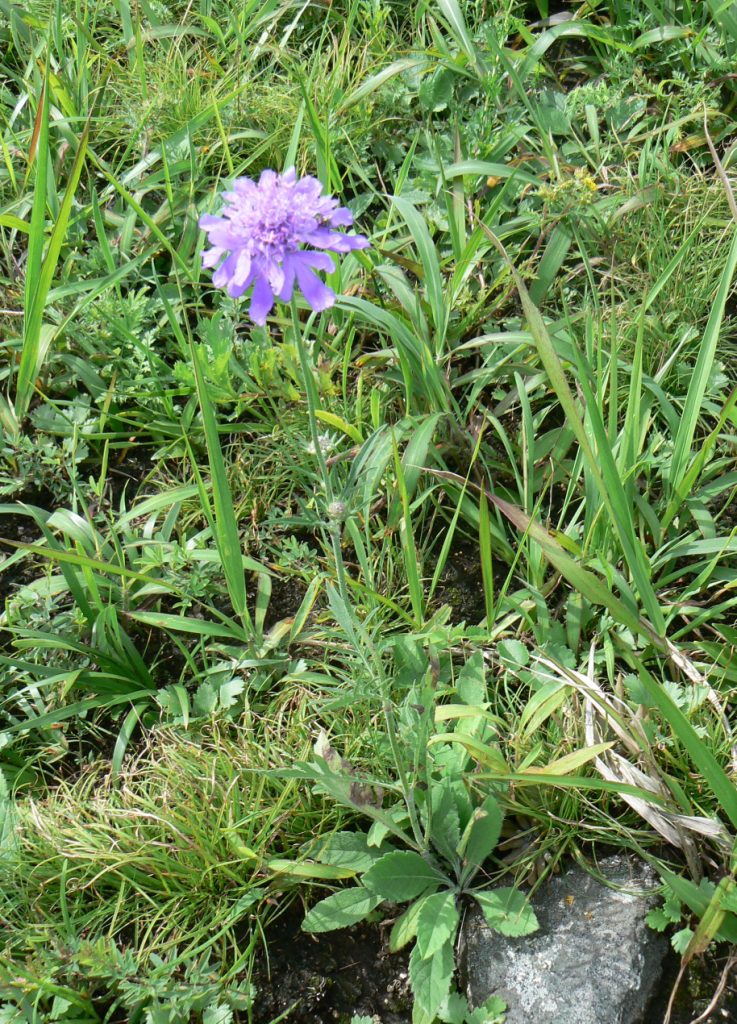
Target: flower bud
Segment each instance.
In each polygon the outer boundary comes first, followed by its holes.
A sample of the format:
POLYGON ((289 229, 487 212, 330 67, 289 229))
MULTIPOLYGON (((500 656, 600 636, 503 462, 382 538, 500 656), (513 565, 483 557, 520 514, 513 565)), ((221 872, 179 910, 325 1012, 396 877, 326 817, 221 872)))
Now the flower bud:
POLYGON ((345 519, 347 512, 346 504, 342 501, 338 500, 334 500, 328 505, 327 510, 328 518, 333 522, 341 522, 345 519))

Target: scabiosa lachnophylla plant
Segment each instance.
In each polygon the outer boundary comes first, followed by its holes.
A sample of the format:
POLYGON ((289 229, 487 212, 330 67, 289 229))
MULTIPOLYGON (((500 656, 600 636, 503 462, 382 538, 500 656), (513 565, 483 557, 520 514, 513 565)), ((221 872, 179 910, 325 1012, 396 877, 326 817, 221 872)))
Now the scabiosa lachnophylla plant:
POLYGON ((336 269, 330 252, 343 253, 368 247, 370 243, 364 236, 342 232, 338 228, 352 226, 354 216, 333 197, 322 195, 322 184, 311 175, 298 179, 293 168, 280 175, 270 169, 263 171, 257 183, 246 177, 235 179, 232 191, 223 193, 224 206, 220 216, 204 214, 198 224, 207 234, 211 248, 203 252, 203 267, 217 267, 213 275, 213 284, 235 298, 242 295, 253 285, 249 316, 256 324, 263 325, 276 300, 289 302, 296 286, 314 311, 321 311, 333 305, 336 295, 314 271, 330 272, 336 269))

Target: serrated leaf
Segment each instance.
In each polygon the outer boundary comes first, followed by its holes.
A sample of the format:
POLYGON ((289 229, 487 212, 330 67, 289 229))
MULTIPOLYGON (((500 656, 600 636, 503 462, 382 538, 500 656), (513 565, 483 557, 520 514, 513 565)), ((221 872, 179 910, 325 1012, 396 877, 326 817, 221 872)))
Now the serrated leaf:
POLYGON ((217 706, 217 695, 214 686, 209 682, 205 681, 200 684, 195 693, 194 700, 194 706, 197 711, 205 716, 213 713, 217 706))
POLYGON ((686 951, 694 935, 693 930, 686 927, 673 934, 671 941, 672 946, 679 955, 683 955, 686 951))
POLYGON ((412 903, 396 920, 392 928, 389 939, 389 947, 391 952, 396 952, 416 937, 417 931, 419 914, 427 899, 432 898, 428 896, 419 899, 412 903))
POLYGON ((452 862, 455 857, 461 836, 460 817, 451 780, 446 777, 437 785, 433 785, 431 792, 432 820, 430 837, 433 845, 440 854, 447 860, 452 862))
POLYGON ((446 109, 451 101, 453 96, 454 74, 449 69, 441 67, 438 71, 424 80, 420 88, 418 97, 421 104, 428 112, 439 112, 446 109))
POLYGON ((481 806, 474 811, 464 852, 465 859, 469 865, 480 867, 495 848, 499 840, 503 821, 503 814, 495 798, 490 795, 484 801, 481 806))
POLYGON ((363 876, 362 882, 369 890, 385 899, 397 902, 405 902, 416 898, 431 888, 438 888, 445 880, 444 876, 414 851, 393 851, 382 856, 363 876))
POLYGON ((513 887, 505 887, 486 892, 478 892, 474 894, 489 927, 508 937, 518 937, 534 933, 539 927, 536 916, 523 893, 513 887))
POLYGON ((17 841, 15 830, 16 825, 14 804, 7 783, 3 774, 0 769, 0 858, 9 854, 15 849, 17 841))
POLYGON ((528 650, 522 642, 515 639, 507 639, 499 642, 497 650, 500 658, 509 663, 516 668, 525 668, 529 663, 529 654, 528 650))
POLYGON ((322 900, 308 912, 302 924, 302 930, 313 933, 329 931, 350 926, 362 920, 382 902, 382 898, 366 891, 361 885, 334 893, 322 900))
POLYGON ((457 992, 453 991, 448 996, 439 1009, 437 1014, 438 1018, 446 1024, 466 1024, 469 1013, 469 1008, 467 1000, 463 995, 457 992))
POLYGON ((448 996, 454 968, 454 960, 453 949, 450 943, 446 943, 430 958, 424 959, 417 945, 413 948, 409 963, 409 979, 416 1006, 424 1017, 431 1020, 435 1017, 440 1006, 448 996))
POLYGON ((365 872, 388 851, 374 847, 368 846, 368 838, 365 833, 344 831, 336 833, 329 838, 316 856, 321 863, 351 868, 357 873, 365 872))
POLYGON ((507 1005, 503 999, 497 996, 491 996, 484 1003, 469 1014, 467 1018, 466 1024, 503 1024, 505 1011, 507 1010, 507 1005))
POLYGON ((147 1008, 145 1018, 146 1024, 171 1024, 171 1018, 169 1013, 169 1009, 158 1004, 154 1004, 147 1008))
POLYGON ((221 684, 218 689, 218 696, 220 708, 225 710, 234 706, 245 688, 245 680, 235 678, 221 684))
POLYGON ((71 1001, 61 996, 57 995, 54 998, 49 1016, 49 1020, 54 1022, 59 1021, 67 1014, 67 1011, 74 1005, 71 1001))
POLYGON ((206 1007, 202 1019, 202 1024, 232 1024, 233 1020, 233 1012, 231 1008, 226 1005, 219 1003, 206 1007))
POLYGON ((483 654, 479 651, 475 653, 466 661, 459 674, 456 684, 456 692, 459 698, 463 703, 474 706, 483 704, 487 700, 486 672, 483 654))
POLYGON ((654 908, 646 916, 645 920, 649 927, 659 932, 663 932, 672 923, 661 908, 654 908))
POLYGON ((456 905, 455 894, 449 890, 431 895, 424 900, 417 920, 417 945, 423 958, 426 959, 432 956, 446 943, 453 945, 460 918, 456 905))

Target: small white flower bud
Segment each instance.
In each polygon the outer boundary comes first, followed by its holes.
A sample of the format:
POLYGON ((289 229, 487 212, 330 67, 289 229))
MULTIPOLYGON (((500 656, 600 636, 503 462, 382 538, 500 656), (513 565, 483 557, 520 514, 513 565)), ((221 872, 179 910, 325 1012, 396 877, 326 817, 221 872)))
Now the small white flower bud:
POLYGON ((347 511, 346 504, 340 500, 335 500, 328 505, 327 512, 329 519, 334 522, 340 522, 345 519, 347 511))

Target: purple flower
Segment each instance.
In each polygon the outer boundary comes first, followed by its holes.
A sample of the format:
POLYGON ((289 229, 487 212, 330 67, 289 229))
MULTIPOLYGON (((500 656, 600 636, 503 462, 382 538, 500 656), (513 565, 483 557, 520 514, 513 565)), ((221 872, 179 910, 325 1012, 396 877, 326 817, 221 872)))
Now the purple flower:
POLYGON ((204 214, 198 224, 207 234, 211 248, 203 252, 202 267, 216 267, 212 283, 234 297, 240 296, 253 284, 249 315, 255 323, 263 325, 276 300, 289 301, 296 286, 313 310, 321 311, 333 305, 336 295, 314 272, 335 270, 333 259, 326 250, 343 253, 369 246, 368 240, 360 235, 350 235, 335 229, 353 224, 352 213, 329 196, 323 196, 321 183, 311 175, 297 180, 294 168, 280 175, 270 170, 263 171, 257 183, 246 177, 235 179, 233 191, 222 193, 225 204, 220 216, 204 214))

